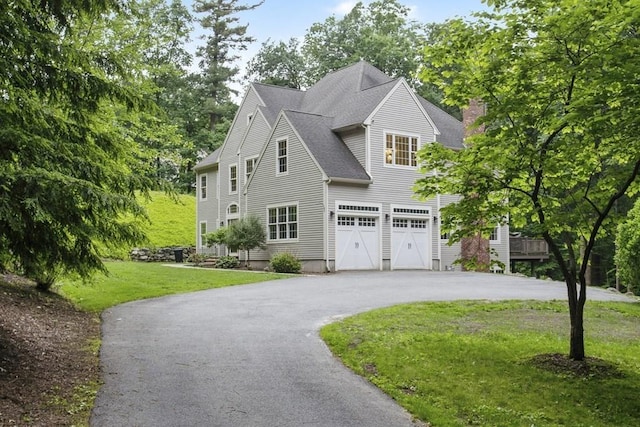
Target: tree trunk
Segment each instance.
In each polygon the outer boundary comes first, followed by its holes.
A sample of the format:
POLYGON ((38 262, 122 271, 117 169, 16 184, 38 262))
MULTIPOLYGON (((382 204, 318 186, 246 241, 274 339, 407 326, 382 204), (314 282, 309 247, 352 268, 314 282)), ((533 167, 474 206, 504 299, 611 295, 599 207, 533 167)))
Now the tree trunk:
POLYGON ((582 361, 585 357, 584 336, 583 317, 584 309, 584 305, 578 304, 574 311, 571 314, 570 350, 569 355, 570 359, 578 361, 582 361))

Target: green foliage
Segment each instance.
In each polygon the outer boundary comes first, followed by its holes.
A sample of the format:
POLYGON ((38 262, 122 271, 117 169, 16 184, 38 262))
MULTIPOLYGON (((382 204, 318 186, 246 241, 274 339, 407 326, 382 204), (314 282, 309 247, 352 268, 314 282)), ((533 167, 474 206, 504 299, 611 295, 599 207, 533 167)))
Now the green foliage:
POLYGON ((99 25, 120 13, 117 2, 109 0, 101 1, 36 2, 27 0, 0 3, 0 26, 6 30, 2 38, 11 43, 0 43, 0 79, 2 86, 0 105, 0 239, 0 253, 4 259, 8 254, 26 276, 36 279, 41 287, 48 287, 58 272, 73 272, 87 277, 92 271, 104 269, 96 243, 107 245, 134 244, 144 237, 139 227, 117 222, 117 217, 127 214, 139 217, 145 215, 135 199, 135 189, 148 190, 154 184, 151 180, 133 172, 139 166, 136 144, 118 131, 119 115, 135 114, 151 109, 132 70, 126 66, 126 56, 83 41, 88 21, 99 25))
POLYGON ((307 31, 302 49, 308 69, 308 82, 313 83, 330 72, 361 60, 365 60, 389 75, 395 77, 403 76, 411 82, 418 83, 416 76, 419 66, 419 53, 425 41, 425 27, 409 18, 410 9, 395 0, 389 1, 376 0, 366 5, 359 1, 348 14, 341 18, 332 15, 322 23, 315 23, 307 31))
MULTIPOLYGON (((124 217, 123 222, 132 222, 145 233, 145 238, 137 244, 151 248, 172 247, 182 247, 195 246, 195 235, 193 229, 195 218, 196 203, 194 195, 182 195, 168 194, 156 191, 152 191, 146 196, 138 194, 137 201, 146 214, 145 220, 137 220, 128 216, 124 217)), ((125 244, 120 246, 107 246, 98 245, 102 257, 113 259, 128 259, 133 246, 125 244)))
POLYGON ((296 274, 301 273, 302 265, 299 259, 294 255, 290 253, 286 252, 280 252, 272 256, 270 262, 270 268, 274 271, 278 273, 292 273, 296 274))
POLYGON ((620 281, 630 291, 637 291, 640 287, 640 199, 627 215, 627 219, 622 223, 618 225, 616 239, 616 245, 615 260, 620 281))
POLYGON ((216 230, 212 232, 206 233, 204 236, 205 241, 207 246, 210 247, 221 244, 225 244, 227 240, 228 228, 226 227, 221 227, 216 230))
POLYGON ((188 263, 192 263, 196 266, 199 266, 204 263, 208 256, 204 254, 197 253, 193 253, 188 257, 187 261, 188 263))
POLYGON ((229 103, 230 90, 229 85, 237 74, 239 69, 233 64, 241 57, 235 52, 246 50, 248 45, 256 40, 246 34, 248 25, 238 25, 238 13, 255 9, 262 4, 264 0, 252 5, 238 4, 238 0, 194 0, 193 9, 197 14, 204 14, 198 20, 205 32, 203 36, 206 44, 198 49, 197 54, 201 59, 200 63, 201 73, 199 77, 203 88, 203 93, 206 97, 206 110, 209 116, 209 128, 212 132, 221 118, 225 116, 224 110, 229 103))
POLYGON ((247 261, 246 266, 250 267, 250 251, 257 248, 264 248, 266 243, 266 234, 265 229, 260 219, 254 215, 249 215, 241 219, 230 224, 226 233, 224 244, 233 251, 242 250, 247 251, 247 261))
POLYGON ((240 263, 239 262, 239 261, 236 257, 232 256, 222 256, 216 260, 214 264, 215 268, 226 269, 234 269, 238 267, 240 263))
POLYGON ((320 334, 332 351, 344 364, 376 385, 421 421, 434 425, 458 426, 479 425, 487 426, 574 425, 593 426, 636 425, 640 423, 640 405, 636 399, 627 399, 622 396, 635 396, 640 389, 640 345, 637 339, 637 332, 640 325, 640 305, 631 303, 589 303, 587 311, 591 333, 588 343, 595 356, 612 365, 613 369, 599 373, 595 368, 603 362, 587 361, 593 370, 587 375, 577 375, 567 368, 555 372, 538 367, 530 361, 538 355, 566 353, 566 344, 563 338, 568 308, 561 302, 466 302, 420 303, 391 307, 360 314, 322 328, 320 334))
POLYGON ((286 44, 282 41, 276 43, 271 41, 270 39, 263 43, 258 53, 251 59, 247 65, 247 74, 249 78, 255 79, 263 83, 293 88, 297 89, 301 89, 306 77, 306 65, 300 51, 299 42, 297 38, 291 38, 286 44))
POLYGON ((462 198, 441 211, 446 228, 455 230, 454 241, 480 232, 488 234, 487 225, 508 221, 515 227, 528 226, 533 236, 545 238, 559 265, 568 288, 568 300, 574 309, 571 355, 579 359, 583 357, 582 340, 582 308, 586 299, 586 269, 597 239, 614 230, 617 218, 612 207, 626 194, 635 194, 638 189, 637 177, 640 170, 640 128, 635 103, 640 95, 640 86, 625 82, 633 82, 640 71, 640 40, 636 31, 640 23, 640 2, 627 0, 578 2, 569 0, 547 3, 534 0, 491 1, 494 11, 478 14, 473 22, 449 21, 432 46, 425 47, 423 79, 437 84, 444 90, 446 103, 464 107, 472 100, 481 100, 488 108, 475 124, 485 130, 466 139, 467 148, 456 153, 437 144, 425 144, 419 156, 425 177, 418 182, 415 190, 425 198, 440 194, 460 194, 462 198))
POLYGON ((115 305, 130 301, 180 293, 258 282, 276 279, 284 277, 276 274, 264 273, 214 270, 210 269, 180 268, 154 263, 126 262, 105 262, 109 275, 98 275, 87 281, 67 279, 61 282, 60 292, 75 304, 85 310, 98 312, 115 305))

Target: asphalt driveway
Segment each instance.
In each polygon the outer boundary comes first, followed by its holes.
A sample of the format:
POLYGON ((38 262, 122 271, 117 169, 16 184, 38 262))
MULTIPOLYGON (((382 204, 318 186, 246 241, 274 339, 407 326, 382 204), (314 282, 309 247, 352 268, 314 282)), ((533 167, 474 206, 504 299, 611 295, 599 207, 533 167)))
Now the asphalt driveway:
MULTIPOLYGON (((565 284, 503 275, 449 272, 395 271, 391 272, 354 272, 304 277, 225 288, 123 304, 104 312, 101 356, 104 384, 98 395, 91 421, 91 426, 220 426, 227 427, 280 426, 366 427, 415 426, 408 414, 379 390, 345 368, 330 353, 318 335, 318 329, 324 324, 344 316, 380 307, 411 301, 438 301, 464 299, 566 299, 565 284)), ((599 289, 589 289, 588 299, 630 301, 625 296, 599 289)))

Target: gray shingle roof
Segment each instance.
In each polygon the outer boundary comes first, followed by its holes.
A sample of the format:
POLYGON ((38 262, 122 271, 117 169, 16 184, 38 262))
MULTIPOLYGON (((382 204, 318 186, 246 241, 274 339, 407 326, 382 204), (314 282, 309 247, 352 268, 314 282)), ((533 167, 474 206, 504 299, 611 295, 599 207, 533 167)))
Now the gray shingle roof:
POLYGON ((365 170, 346 145, 331 128, 334 118, 313 114, 288 110, 283 112, 306 145, 322 169, 329 178, 367 181, 371 179, 365 170))
POLYGON ((457 149, 463 149, 464 128, 463 123, 430 102, 421 97, 418 97, 419 100, 428 115, 429 115, 440 132, 440 135, 437 135, 436 140, 448 148, 457 149))
POLYGON ((220 147, 214 151, 197 164, 193 169, 197 171, 216 164, 219 162, 219 156, 221 152, 221 147, 220 147))
MULTIPOLYGON (((369 179, 367 174, 335 131, 348 127, 362 124, 398 82, 365 61, 361 61, 328 74, 306 91, 258 83, 251 84, 265 104, 259 107, 269 123, 273 125, 279 113, 284 110, 328 176, 352 179, 369 179)), ((458 149, 463 147, 464 128, 461 122, 428 101, 418 96, 419 101, 440 132, 436 140, 449 148, 458 149)), ((195 167, 199 169, 217 163, 219 151, 218 149, 195 167)))

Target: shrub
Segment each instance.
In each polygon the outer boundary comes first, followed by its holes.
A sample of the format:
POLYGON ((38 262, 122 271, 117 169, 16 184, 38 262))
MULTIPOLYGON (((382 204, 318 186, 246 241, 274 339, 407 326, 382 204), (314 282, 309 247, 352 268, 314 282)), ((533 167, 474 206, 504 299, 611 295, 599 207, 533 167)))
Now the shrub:
POLYGON ((238 267, 239 263, 238 259, 236 257, 230 256, 223 256, 219 258, 218 258, 215 263, 215 268, 229 269, 233 269, 238 267))
POLYGON ((189 263, 193 263, 194 265, 198 266, 205 262, 207 258, 206 254, 194 253, 187 258, 187 262, 189 263))
POLYGON ((270 262, 270 266, 272 270, 278 273, 300 273, 302 265, 299 259, 292 254, 285 252, 284 252, 273 255, 270 262))

